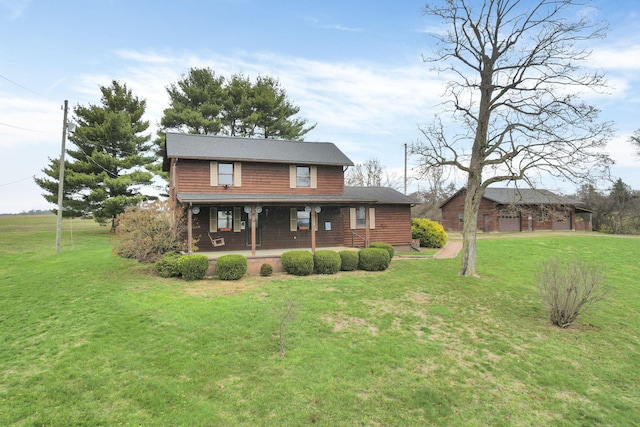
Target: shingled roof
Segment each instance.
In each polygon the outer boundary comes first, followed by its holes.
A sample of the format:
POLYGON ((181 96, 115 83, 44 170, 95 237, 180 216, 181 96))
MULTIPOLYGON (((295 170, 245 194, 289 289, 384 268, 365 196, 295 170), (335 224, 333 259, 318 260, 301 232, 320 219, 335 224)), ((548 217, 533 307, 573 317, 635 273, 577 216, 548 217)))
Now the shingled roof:
POLYGON ((194 134, 166 133, 166 158, 173 158, 255 162, 284 163, 294 163, 318 165, 328 165, 353 166, 353 162, 332 143, 320 142, 304 142, 284 140, 215 136, 194 134))
MULTIPOLYGON (((518 188, 486 188, 483 197, 496 203, 504 205, 569 205, 574 206, 583 204, 583 202, 577 198, 569 196, 561 196, 544 189, 518 188)), ((456 196, 465 192, 466 188, 461 188, 439 206, 441 208, 456 196)))

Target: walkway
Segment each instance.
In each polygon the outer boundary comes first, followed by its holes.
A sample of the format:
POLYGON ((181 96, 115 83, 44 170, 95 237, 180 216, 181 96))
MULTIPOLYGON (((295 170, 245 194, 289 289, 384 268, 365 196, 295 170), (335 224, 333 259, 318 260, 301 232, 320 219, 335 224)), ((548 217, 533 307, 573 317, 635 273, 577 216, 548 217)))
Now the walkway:
POLYGON ((434 255, 434 259, 446 259, 455 258, 458 254, 462 247, 462 242, 458 241, 450 241, 439 251, 434 255))

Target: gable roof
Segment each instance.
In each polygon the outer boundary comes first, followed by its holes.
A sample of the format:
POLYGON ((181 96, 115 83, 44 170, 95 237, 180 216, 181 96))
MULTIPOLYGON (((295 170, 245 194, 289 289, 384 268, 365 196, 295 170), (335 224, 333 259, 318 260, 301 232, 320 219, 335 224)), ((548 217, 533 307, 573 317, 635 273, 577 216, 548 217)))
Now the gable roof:
POLYGON ((174 158, 231 161, 269 162, 274 163, 295 163, 319 165, 353 166, 353 162, 332 143, 312 142, 305 142, 259 138, 247 138, 174 133, 166 133, 166 158, 174 158))
POLYGON ((501 204, 532 205, 570 205, 581 204, 580 200, 572 197, 557 195, 548 190, 543 189, 517 188, 486 188, 484 195, 485 198, 501 204))
MULTIPOLYGON (((558 195, 548 190, 542 189, 520 188, 490 188, 485 189, 483 198, 504 205, 569 205, 574 206, 583 204, 583 202, 575 197, 558 195)), ((463 187, 442 203, 439 207, 441 208, 451 201, 452 199, 465 192, 466 188, 463 187)))
POLYGON ((416 201, 400 192, 390 187, 355 187, 345 186, 345 190, 344 192, 345 196, 357 200, 359 199, 364 200, 372 200, 382 204, 416 204, 416 201))

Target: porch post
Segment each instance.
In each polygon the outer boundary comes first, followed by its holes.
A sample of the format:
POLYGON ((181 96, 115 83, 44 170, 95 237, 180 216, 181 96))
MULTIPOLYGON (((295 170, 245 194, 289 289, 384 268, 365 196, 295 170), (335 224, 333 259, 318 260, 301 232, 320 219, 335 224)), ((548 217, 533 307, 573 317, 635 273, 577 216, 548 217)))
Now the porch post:
POLYGON ((193 250, 192 243, 193 238, 192 237, 192 213, 191 204, 189 204, 187 208, 187 250, 188 254, 192 254, 193 250))
POLYGON ((311 206, 311 249, 312 253, 315 253, 316 245, 316 231, 315 233, 317 219, 317 215, 315 210, 315 206, 311 206))
POLYGON ((256 256, 256 205, 252 205, 251 208, 251 252, 252 256, 256 256))

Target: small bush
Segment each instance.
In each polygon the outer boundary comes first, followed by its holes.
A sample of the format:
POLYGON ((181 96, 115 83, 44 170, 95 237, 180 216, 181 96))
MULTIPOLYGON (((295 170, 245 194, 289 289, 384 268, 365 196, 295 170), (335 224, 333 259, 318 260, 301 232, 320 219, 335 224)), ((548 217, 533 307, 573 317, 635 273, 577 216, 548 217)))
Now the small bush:
POLYGON ((259 274, 261 275, 259 276, 271 276, 273 272, 273 268, 270 264, 266 263, 263 263, 260 268, 259 274))
POLYGON ((301 250, 296 251, 292 251, 286 252, 281 255, 281 261, 283 269, 288 273, 299 276, 304 276, 312 274, 314 269, 314 264, 312 252, 301 250))
POLYGON ((353 271, 358 268, 359 256, 358 251, 352 250, 342 250, 338 253, 341 259, 341 271, 353 271))
POLYGON ((549 311, 550 321, 561 328, 565 328, 575 323, 579 315, 595 303, 603 299, 606 294, 604 287, 602 270, 598 266, 575 260, 564 262, 552 258, 542 265, 541 271, 537 275, 536 281, 544 304, 549 311))
POLYGON ((390 256, 392 259, 395 253, 394 247, 390 244, 382 242, 373 242, 369 244, 370 249, 371 248, 379 248, 387 250, 390 256))
POLYGON ((387 250, 379 248, 364 248, 359 251, 359 263, 358 265, 359 269, 367 271, 382 271, 387 269, 390 263, 390 259, 389 253, 387 250))
POLYGON ((316 250, 313 256, 314 262, 314 267, 317 274, 334 274, 340 271, 341 265, 341 259, 340 255, 336 252, 331 250, 316 250))
POLYGON ((172 251, 164 254, 161 259, 156 262, 154 267, 156 272, 159 276, 167 278, 172 277, 176 277, 180 276, 179 260, 182 256, 179 252, 172 251))
POLYGON ((412 239, 420 239, 420 246, 430 248, 442 248, 445 244, 447 240, 447 235, 442 226, 435 221, 432 221, 425 218, 412 218, 412 239))
POLYGON ((224 280, 239 280, 247 271, 247 260, 245 256, 237 254, 230 254, 228 255, 223 255, 216 260, 216 272, 219 279, 224 280))
POLYGON ((184 255, 179 259, 178 263, 181 275, 184 279, 189 281, 194 280, 199 280, 203 279, 209 266, 209 259, 204 255, 200 254, 184 255))

